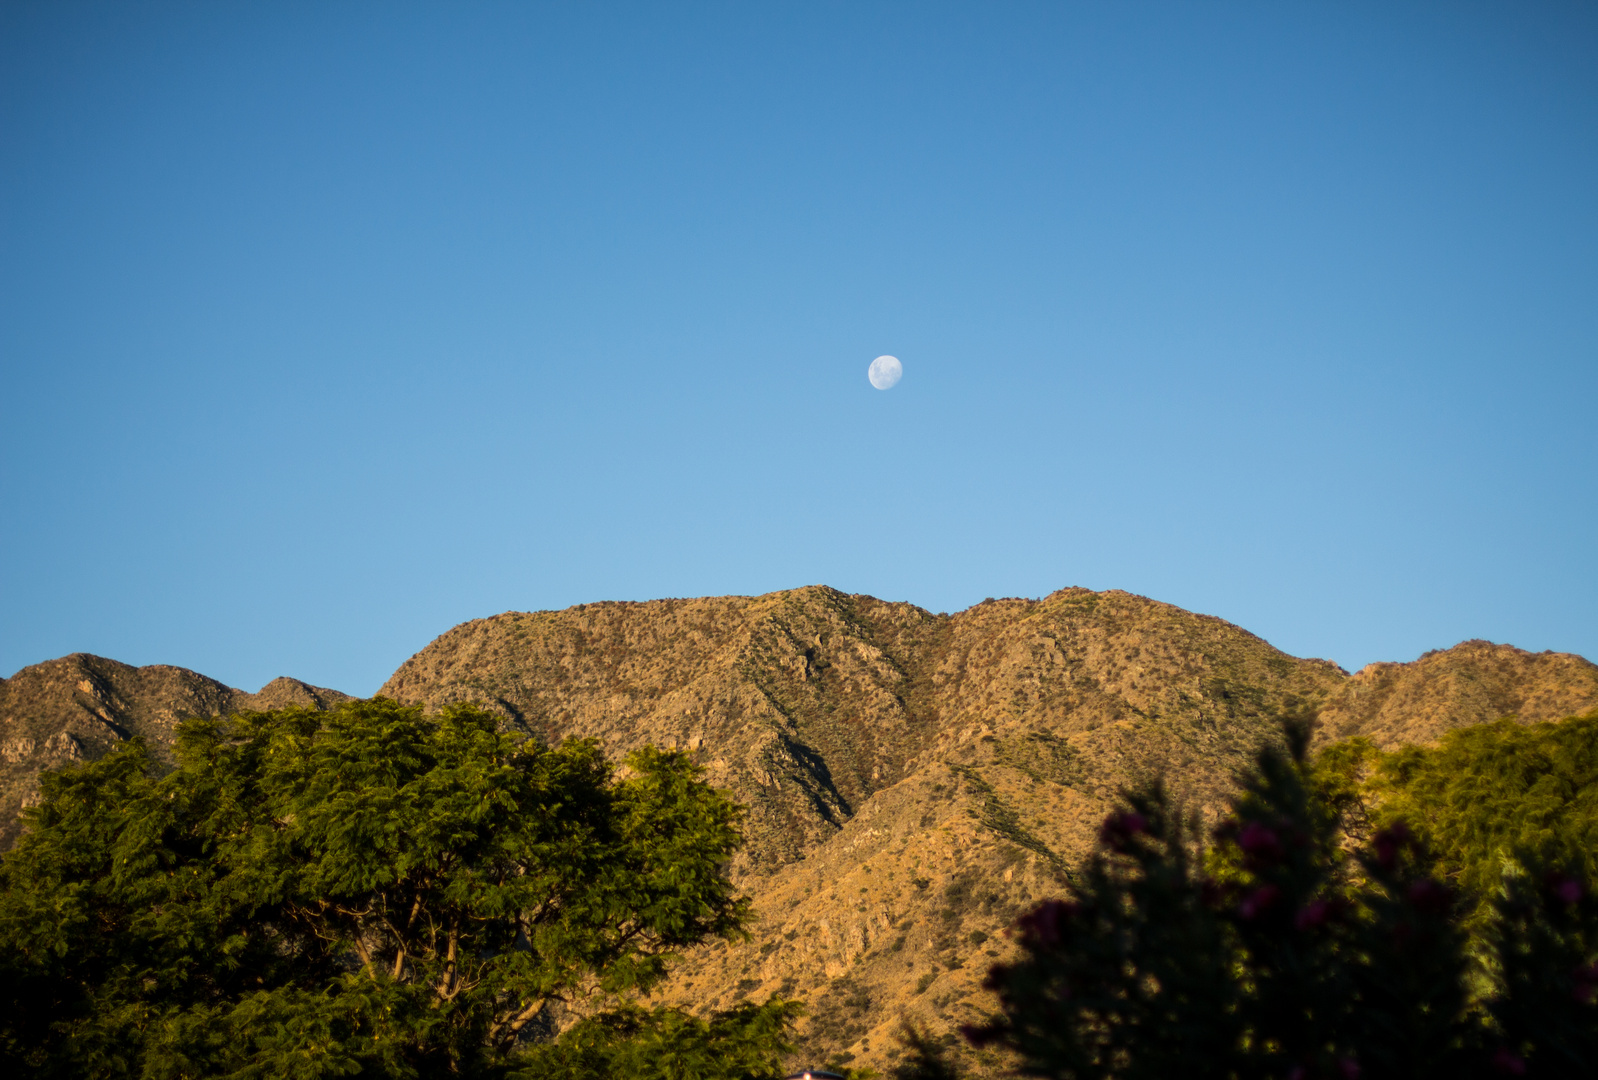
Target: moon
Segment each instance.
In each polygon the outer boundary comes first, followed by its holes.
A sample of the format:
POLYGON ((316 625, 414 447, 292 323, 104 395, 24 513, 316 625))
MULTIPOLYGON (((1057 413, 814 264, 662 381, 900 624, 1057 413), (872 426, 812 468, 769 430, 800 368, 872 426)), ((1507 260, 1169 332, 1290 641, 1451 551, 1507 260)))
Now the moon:
POLYGON ((890 389, 900 381, 903 372, 902 365, 896 357, 889 355, 881 355, 871 362, 868 371, 868 379, 873 386, 880 390, 890 389))

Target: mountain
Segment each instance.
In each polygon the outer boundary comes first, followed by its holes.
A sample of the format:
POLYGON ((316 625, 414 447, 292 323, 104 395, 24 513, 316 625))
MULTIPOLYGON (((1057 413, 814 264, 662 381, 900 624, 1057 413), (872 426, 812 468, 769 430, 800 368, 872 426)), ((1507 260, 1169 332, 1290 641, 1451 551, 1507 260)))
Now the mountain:
POLYGON ((737 872, 769 875, 806 858, 875 797, 943 762, 1005 762, 1009 770, 1095 797, 1108 796, 1127 782, 1165 769, 1212 800, 1273 727, 1269 717, 1291 700, 1324 701, 1347 677, 1330 662, 1295 660, 1230 624, 1122 593, 1065 590, 1041 601, 989 601, 954 616, 937 616, 911 605, 813 587, 764 596, 582 605, 562 612, 512 613, 456 626, 402 665, 378 693, 431 708, 466 699, 499 711, 509 724, 550 742, 571 735, 598 737, 618 755, 644 742, 686 748, 750 807, 750 840, 737 872))
MULTIPOLYGON (((1472 641, 1407 664, 1373 664, 1352 677, 1329 661, 1294 658, 1230 623, 1119 591, 1061 590, 1041 600, 990 600, 952 616, 816 586, 760 596, 588 604, 557 612, 508 613, 455 626, 402 665, 379 693, 429 707, 472 700, 498 712, 507 724, 545 741, 592 735, 616 757, 643 743, 683 748, 749 807, 746 848, 729 870, 757 902, 752 942, 694 951, 659 997, 702 1008, 778 992, 810 1001, 800 1038, 808 1061, 839 1053, 855 1064, 884 1065, 902 1017, 948 1032, 983 1008, 982 973, 1006 948, 1002 930, 1033 901, 1059 892, 1119 789, 1158 774, 1196 811, 1213 819, 1236 774, 1263 742, 1279 738, 1273 717, 1287 706, 1319 708, 1322 739, 1364 734, 1385 745, 1431 740, 1450 728, 1514 713, 1529 723, 1598 706, 1598 667, 1581 658, 1472 641)), ((61 733, 87 758, 129 733, 168 742, 174 716, 296 703, 321 707, 343 696, 281 679, 251 696, 178 668, 134 668, 81 655, 27 669, 0 685, 1 744, 31 740, 4 782, 35 776, 61 733)))
POLYGON ((980 1011, 984 968, 1003 952, 1002 930, 1031 902, 1058 892, 1068 868, 1090 849, 1100 820, 1121 787, 1160 774, 1199 812, 1213 818, 1235 775, 1264 741, 1278 738, 1274 715, 1291 704, 1320 708, 1338 737, 1364 733, 1383 743, 1433 737, 1450 727, 1516 712, 1529 721, 1598 705, 1598 667, 1580 658, 1471 642, 1411 664, 1375 665, 1352 677, 1328 661, 1295 659, 1231 624, 1126 593, 1065 589, 1039 601, 990 600, 952 616, 813 586, 765 596, 582 605, 561 612, 509 613, 456 626, 401 666, 379 693, 432 707, 463 699, 481 703, 539 739, 597 736, 617 754, 644 742, 685 748, 750 807, 748 848, 732 869, 762 914, 750 946, 709 948, 692 957, 662 997, 675 1003, 722 1006, 779 991, 811 1002, 802 1044, 816 1058, 839 1051, 858 1064, 883 1065, 902 1016, 946 1032, 980 1011))
POLYGON ((1351 677, 1323 706, 1317 736, 1324 742, 1362 734, 1387 750, 1400 745, 1433 743, 1449 730, 1510 714, 1527 724, 1568 717, 1589 708, 1594 699, 1595 665, 1576 655, 1550 652, 1532 653, 1508 646, 1472 639, 1446 650, 1431 651, 1412 663, 1372 663, 1351 677))
POLYGON ((9 679, 0 679, 0 851, 14 843, 18 829, 17 814, 37 797, 39 772, 74 762, 97 759, 122 740, 141 736, 159 758, 168 758, 176 724, 183 717, 297 706, 324 708, 350 696, 287 678, 278 678, 252 695, 183 668, 161 665, 136 667, 88 654, 79 653, 22 669, 9 679))

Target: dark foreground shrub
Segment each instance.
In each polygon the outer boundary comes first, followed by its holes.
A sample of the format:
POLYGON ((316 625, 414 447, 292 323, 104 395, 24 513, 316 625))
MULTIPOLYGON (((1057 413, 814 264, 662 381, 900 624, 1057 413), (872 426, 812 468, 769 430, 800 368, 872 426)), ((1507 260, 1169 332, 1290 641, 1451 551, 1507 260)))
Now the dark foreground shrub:
POLYGON ((1083 1080, 1160 1080, 1206 1077, 1352 1080, 1496 1077, 1598 1077, 1598 902, 1580 866, 1543 867, 1534 852, 1521 852, 1492 899, 1484 930, 1467 937, 1466 918, 1476 903, 1440 879, 1427 848, 1398 820, 1356 845, 1339 826, 1341 806, 1320 797, 1305 755, 1307 726, 1288 724, 1288 751, 1265 750, 1204 855, 1196 826, 1179 815, 1159 786, 1132 795, 1104 822, 1099 848, 1064 899, 1044 903, 1018 924, 1020 960, 993 968, 988 983, 1002 1005, 997 1018, 965 1031, 973 1045, 1008 1049, 1025 1075, 1083 1080))

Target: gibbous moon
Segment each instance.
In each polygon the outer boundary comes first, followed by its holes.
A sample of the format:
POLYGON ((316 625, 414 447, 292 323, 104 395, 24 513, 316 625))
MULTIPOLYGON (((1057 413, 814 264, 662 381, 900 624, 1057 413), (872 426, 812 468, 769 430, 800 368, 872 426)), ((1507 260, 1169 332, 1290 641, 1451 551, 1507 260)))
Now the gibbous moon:
POLYGON ((892 387, 901 379, 903 371, 900 361, 891 355, 882 355, 873 360, 868 369, 868 377, 871 384, 879 390, 886 390, 892 387))

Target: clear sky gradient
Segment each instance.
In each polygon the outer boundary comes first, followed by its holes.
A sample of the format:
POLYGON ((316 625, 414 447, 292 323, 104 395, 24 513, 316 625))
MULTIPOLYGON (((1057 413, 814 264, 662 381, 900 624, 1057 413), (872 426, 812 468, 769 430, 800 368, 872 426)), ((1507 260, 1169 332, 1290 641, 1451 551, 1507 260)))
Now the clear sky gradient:
POLYGON ((0 673, 74 651, 190 667, 251 691, 280 673, 367 695, 412 652, 463 619, 600 600, 762 592, 816 582, 952 612, 991 596, 1039 596, 1066 585, 1125 589, 1234 621, 1288 651, 1356 667, 1478 637, 1598 657, 1598 7, 1577 3, 900 4, 10 3, 0 19, 0 673), (903 360, 903 382, 874 391, 865 369, 882 352, 903 360))

